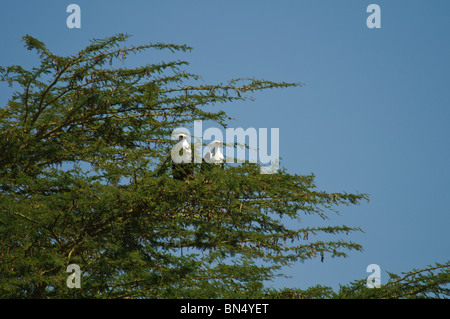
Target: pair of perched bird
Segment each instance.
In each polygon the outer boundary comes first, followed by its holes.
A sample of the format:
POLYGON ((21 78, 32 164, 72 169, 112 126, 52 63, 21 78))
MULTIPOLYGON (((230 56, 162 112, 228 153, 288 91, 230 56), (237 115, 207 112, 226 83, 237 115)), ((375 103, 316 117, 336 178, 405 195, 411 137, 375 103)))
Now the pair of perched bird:
MULTIPOLYGON (((179 134, 179 144, 181 141, 181 149, 183 153, 183 158, 175 162, 172 158, 172 174, 174 179, 179 180, 184 180, 194 175, 194 163, 192 151, 191 147, 188 142, 185 134, 179 134)), ((212 147, 211 151, 208 151, 202 159, 201 167, 201 171, 206 171, 212 168, 212 165, 218 165, 223 168, 224 157, 220 149, 223 144, 221 141, 217 140, 212 143, 212 147)))

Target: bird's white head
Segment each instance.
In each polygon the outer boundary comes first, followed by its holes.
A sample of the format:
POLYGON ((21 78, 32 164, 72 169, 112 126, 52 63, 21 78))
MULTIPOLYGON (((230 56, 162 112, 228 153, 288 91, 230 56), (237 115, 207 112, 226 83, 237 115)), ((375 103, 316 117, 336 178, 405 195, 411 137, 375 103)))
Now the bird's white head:
POLYGON ((223 142, 218 140, 216 140, 212 143, 214 144, 212 158, 213 162, 218 163, 222 163, 224 157, 220 149, 223 144, 223 142))

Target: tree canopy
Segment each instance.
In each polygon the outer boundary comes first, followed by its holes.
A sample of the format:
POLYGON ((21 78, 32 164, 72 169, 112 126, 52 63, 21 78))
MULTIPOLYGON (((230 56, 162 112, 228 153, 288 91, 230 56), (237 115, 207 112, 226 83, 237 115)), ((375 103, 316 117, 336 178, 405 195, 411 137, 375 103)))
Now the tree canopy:
MULTIPOLYGON (((301 83, 275 82, 251 78, 239 78, 216 84, 203 84, 199 76, 185 71, 188 62, 182 60, 162 61, 132 68, 125 67, 127 57, 153 50, 181 53, 193 49, 186 45, 157 43, 138 46, 124 46, 129 35, 120 34, 102 39, 96 39, 75 55, 59 56, 53 53, 40 41, 28 35, 23 38, 26 48, 39 54, 40 64, 29 71, 17 65, 0 68, 0 77, 16 90, 7 104, 0 112, 0 296, 18 298, 59 298, 82 297, 107 298, 180 298, 327 297, 362 296, 354 286, 333 294, 328 288, 315 287, 308 291, 292 290, 268 291, 262 281, 273 279, 283 267, 312 258, 345 257, 350 250, 362 251, 360 244, 338 238, 362 229, 343 225, 322 227, 302 224, 304 213, 324 220, 341 205, 356 205, 368 199, 368 194, 331 193, 317 189, 313 175, 290 174, 283 168, 274 174, 260 174, 258 164, 246 162, 238 165, 226 165, 205 171, 194 165, 194 175, 187 180, 173 179, 170 167, 170 152, 175 142, 170 138, 174 127, 190 127, 194 120, 212 121, 225 129, 230 118, 219 105, 229 102, 252 99, 252 93, 273 88, 297 88, 301 83), (66 267, 71 264, 79 265, 82 272, 82 289, 68 289, 66 267), (336 240, 322 240, 321 234, 335 234, 336 240)), ((442 275, 433 275, 431 289, 443 293, 442 283, 448 282, 448 264, 434 268, 447 270, 442 275)))

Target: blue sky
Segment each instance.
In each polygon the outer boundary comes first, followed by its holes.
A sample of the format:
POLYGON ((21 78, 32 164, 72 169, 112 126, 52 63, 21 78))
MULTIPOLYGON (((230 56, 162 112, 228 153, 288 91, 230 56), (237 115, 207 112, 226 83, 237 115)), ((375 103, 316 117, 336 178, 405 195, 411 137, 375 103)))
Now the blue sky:
MULTIPOLYGON (((280 164, 292 173, 303 174, 315 173, 318 188, 330 192, 358 192, 370 194, 371 201, 355 207, 341 207, 340 216, 330 213, 330 220, 323 222, 308 217, 304 222, 361 227, 366 232, 345 237, 363 245, 364 252, 350 252, 351 257, 308 261, 283 270, 291 279, 279 279, 268 285, 305 288, 317 284, 332 286, 367 277, 366 266, 375 263, 382 268, 381 284, 387 281, 386 271, 398 273, 449 259, 450 138, 450 43, 448 39, 450 32, 450 2, 445 0, 373 1, 352 0, 266 1, 72 1, 3 1, 0 5, 0 31, 1 35, 0 66, 16 64, 32 67, 38 60, 33 53, 25 50, 20 38, 26 34, 36 37, 58 54, 72 54, 87 45, 89 39, 109 36, 119 32, 133 35, 129 43, 165 42, 191 45, 195 50, 180 57, 189 61, 188 71, 202 75, 205 83, 216 83, 239 77, 254 77, 268 80, 305 83, 304 87, 269 91, 256 94, 255 101, 231 104, 223 106, 235 120, 230 127, 280 128, 280 164), (66 8, 71 2, 81 6, 81 29, 68 29, 66 8), (381 6, 381 29, 368 29, 366 8, 371 2, 381 6)), ((0 86, 0 106, 7 102, 10 92, 6 83, 0 86)), ((137 63, 153 63, 151 53, 136 58, 137 63)))

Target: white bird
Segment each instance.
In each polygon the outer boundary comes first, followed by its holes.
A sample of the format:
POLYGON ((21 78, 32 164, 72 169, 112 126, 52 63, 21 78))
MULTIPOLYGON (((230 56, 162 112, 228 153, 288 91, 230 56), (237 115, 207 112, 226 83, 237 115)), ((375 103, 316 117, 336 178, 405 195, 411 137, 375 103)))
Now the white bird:
POLYGON ((222 164, 223 167, 223 165, 224 157, 221 151, 221 148, 223 144, 221 141, 217 140, 213 141, 214 145, 213 152, 211 157, 212 163, 217 164, 222 164))
POLYGON ((179 134, 179 141, 181 141, 181 145, 176 148, 175 151, 176 155, 179 155, 179 152, 182 151, 183 156, 177 156, 174 158, 174 162, 177 163, 191 163, 192 161, 192 151, 190 146, 187 140, 187 138, 185 134, 179 134))
POLYGON ((181 141, 181 145, 175 149, 175 153, 182 151, 183 156, 172 156, 172 170, 173 178, 179 180, 184 180, 190 176, 193 176, 192 152, 192 151, 185 134, 179 134, 179 141, 181 141))
POLYGON ((211 152, 209 151, 206 153, 202 161, 202 171, 212 168, 211 164, 219 165, 223 168, 224 157, 221 151, 221 147, 223 144, 220 140, 216 140, 210 144, 214 144, 213 145, 211 152))

